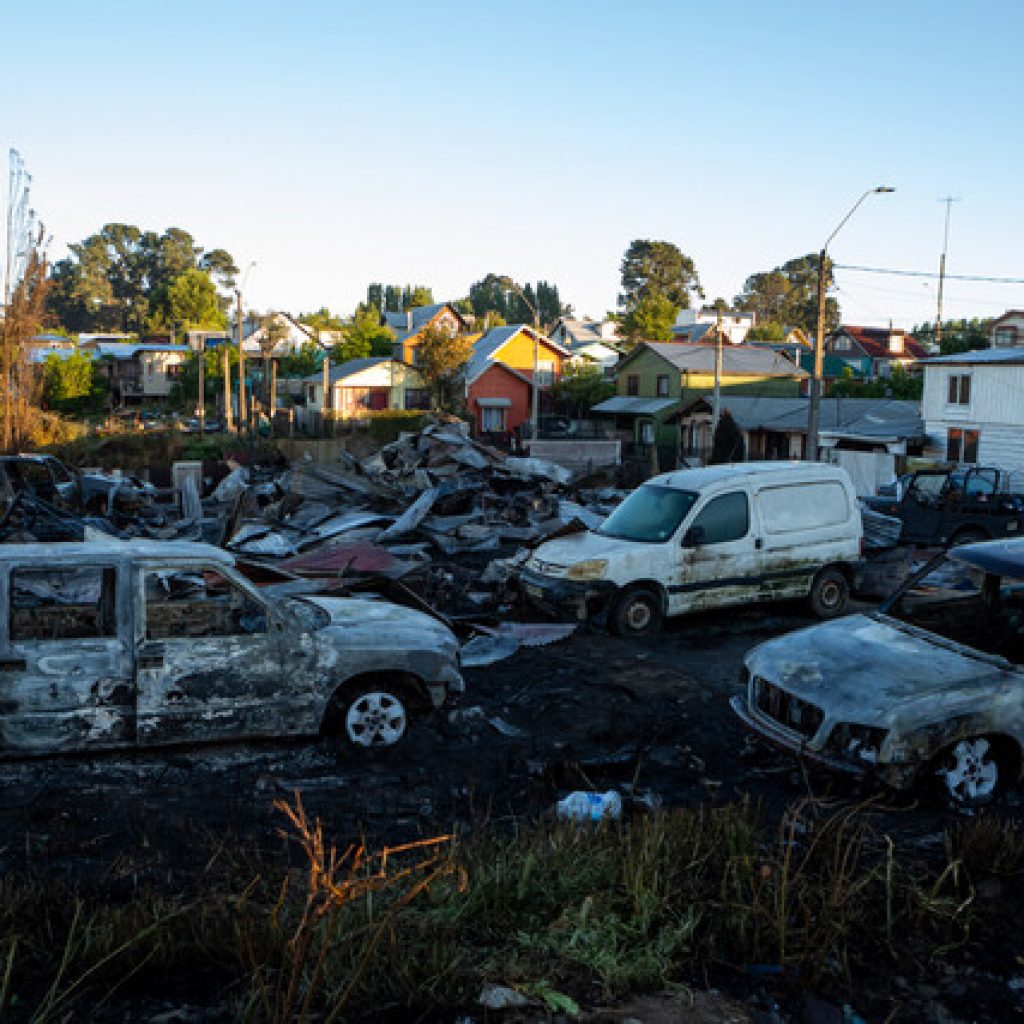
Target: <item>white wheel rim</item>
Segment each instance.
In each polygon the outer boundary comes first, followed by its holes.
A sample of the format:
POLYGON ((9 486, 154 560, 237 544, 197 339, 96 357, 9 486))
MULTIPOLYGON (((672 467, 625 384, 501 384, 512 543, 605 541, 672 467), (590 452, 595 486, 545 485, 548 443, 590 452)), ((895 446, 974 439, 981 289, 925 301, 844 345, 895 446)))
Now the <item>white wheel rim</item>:
POLYGON ((839 584, 835 581, 829 580, 824 583, 820 590, 820 600, 823 606, 830 609, 837 607, 841 601, 841 589, 839 584))
POLYGON ((942 772, 950 796, 959 801, 968 803, 986 799, 992 796, 998 783, 998 764, 987 755, 991 746, 985 738, 960 741, 950 753, 947 765, 942 772))
POLYGON ((358 697, 349 707, 345 721, 347 735, 354 744, 366 747, 393 745, 401 739, 406 729, 406 713, 403 703, 393 695, 385 692, 371 692, 358 697))

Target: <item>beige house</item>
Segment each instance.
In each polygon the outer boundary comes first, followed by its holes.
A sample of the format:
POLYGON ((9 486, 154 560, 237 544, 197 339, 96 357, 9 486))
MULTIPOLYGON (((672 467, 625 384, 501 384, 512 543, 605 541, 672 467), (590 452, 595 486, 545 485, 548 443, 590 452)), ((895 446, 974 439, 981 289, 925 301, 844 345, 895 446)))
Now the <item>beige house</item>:
MULTIPOLYGON (((338 418, 358 418, 371 412, 392 409, 407 410, 430 409, 430 389, 426 387, 420 374, 413 366, 389 357, 369 357, 351 360, 328 369, 329 387, 326 412, 338 418)), ((311 411, 324 412, 324 374, 320 372, 303 379, 303 396, 306 408, 311 411)))
POLYGON ((112 399, 115 405, 136 404, 165 400, 181 376, 184 366, 192 355, 192 349, 187 345, 149 343, 87 342, 79 345, 81 350, 92 354, 98 368, 109 380, 112 399))

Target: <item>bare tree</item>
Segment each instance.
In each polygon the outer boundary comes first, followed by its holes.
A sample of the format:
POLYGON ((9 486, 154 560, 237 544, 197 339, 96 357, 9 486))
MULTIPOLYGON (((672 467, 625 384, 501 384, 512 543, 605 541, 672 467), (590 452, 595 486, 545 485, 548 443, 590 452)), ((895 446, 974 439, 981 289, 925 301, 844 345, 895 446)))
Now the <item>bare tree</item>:
POLYGON ((30 435, 33 416, 37 412, 41 390, 41 375, 32 360, 32 340, 43 326, 46 297, 50 284, 47 272, 47 262, 42 251, 44 231, 40 225, 27 254, 24 270, 12 291, 0 330, 2 334, 0 345, 3 378, 0 384, 3 406, 3 449, 9 453, 22 447, 30 435))

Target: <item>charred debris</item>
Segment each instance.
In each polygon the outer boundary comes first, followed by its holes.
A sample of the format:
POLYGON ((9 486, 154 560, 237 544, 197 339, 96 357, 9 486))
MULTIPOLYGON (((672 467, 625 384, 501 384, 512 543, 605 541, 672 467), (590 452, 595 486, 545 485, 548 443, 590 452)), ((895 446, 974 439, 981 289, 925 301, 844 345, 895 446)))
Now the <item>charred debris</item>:
POLYGON ((468 664, 483 664, 509 655, 520 646, 549 642, 571 633, 572 625, 514 623, 520 611, 515 575, 533 547, 549 538, 599 525, 625 494, 602 479, 575 480, 570 470, 544 459, 512 456, 470 438, 463 424, 449 421, 405 435, 361 460, 344 450, 333 464, 300 461, 290 466, 229 464, 229 472, 204 494, 201 464, 176 464, 174 488, 161 490, 135 478, 98 474, 75 474, 50 456, 15 457, 0 473, 0 542, 86 540, 95 537, 201 540, 222 546, 235 555, 239 569, 257 585, 285 593, 322 592, 379 596, 432 613, 472 643, 463 652, 468 664))

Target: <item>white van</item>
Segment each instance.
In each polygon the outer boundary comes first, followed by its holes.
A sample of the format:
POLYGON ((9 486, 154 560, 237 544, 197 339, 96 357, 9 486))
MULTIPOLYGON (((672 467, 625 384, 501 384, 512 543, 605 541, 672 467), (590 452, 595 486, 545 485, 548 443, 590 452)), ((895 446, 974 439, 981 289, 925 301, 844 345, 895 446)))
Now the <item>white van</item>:
POLYGON ((539 606, 570 611, 581 620, 606 608, 609 627, 618 633, 645 634, 658 631, 663 616, 750 602, 808 597, 817 616, 830 619, 845 612, 861 548, 862 526, 854 488, 845 469, 823 463, 751 462, 676 471, 655 477, 630 494, 599 528, 546 542, 538 547, 520 574, 525 595, 539 606))

